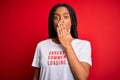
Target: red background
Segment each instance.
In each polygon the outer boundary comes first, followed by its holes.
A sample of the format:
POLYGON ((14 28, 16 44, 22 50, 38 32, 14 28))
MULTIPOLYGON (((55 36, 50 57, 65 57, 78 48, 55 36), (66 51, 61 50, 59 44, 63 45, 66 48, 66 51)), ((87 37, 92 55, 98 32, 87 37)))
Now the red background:
POLYGON ((0 0, 0 80, 32 80, 33 73, 33 69, 31 65, 33 59, 34 53, 36 46, 37 43, 42 40, 48 38, 48 16, 49 12, 53 5, 57 3, 67 3, 71 5, 75 10, 77 14, 78 24, 78 28, 79 38, 84 39, 91 41, 92 49, 92 55, 93 65, 91 69, 90 68, 90 73, 89 80, 119 80, 120 78, 119 76, 120 72, 120 61, 119 63, 120 55, 120 36, 119 38, 120 28, 120 4, 119 0, 86 0, 74 0, 74 2, 71 0, 46 0, 40 1, 32 0, 34 1, 16 0, 0 0))

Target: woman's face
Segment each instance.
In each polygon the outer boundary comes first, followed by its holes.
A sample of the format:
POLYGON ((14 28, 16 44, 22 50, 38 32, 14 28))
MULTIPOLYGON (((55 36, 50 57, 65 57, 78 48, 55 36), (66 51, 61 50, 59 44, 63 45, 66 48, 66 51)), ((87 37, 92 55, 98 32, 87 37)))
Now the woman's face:
POLYGON ((54 17, 53 21, 55 30, 57 29, 58 25, 58 23, 63 23, 63 24, 67 30, 70 30, 71 28, 71 19, 70 14, 66 7, 58 7, 54 13, 54 17))

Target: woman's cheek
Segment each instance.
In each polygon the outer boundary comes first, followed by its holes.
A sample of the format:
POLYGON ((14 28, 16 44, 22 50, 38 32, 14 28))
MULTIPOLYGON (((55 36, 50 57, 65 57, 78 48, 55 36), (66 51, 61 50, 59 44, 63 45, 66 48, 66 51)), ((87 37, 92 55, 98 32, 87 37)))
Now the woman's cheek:
POLYGON ((54 29, 57 30, 57 28, 58 24, 56 23, 54 23, 54 29))

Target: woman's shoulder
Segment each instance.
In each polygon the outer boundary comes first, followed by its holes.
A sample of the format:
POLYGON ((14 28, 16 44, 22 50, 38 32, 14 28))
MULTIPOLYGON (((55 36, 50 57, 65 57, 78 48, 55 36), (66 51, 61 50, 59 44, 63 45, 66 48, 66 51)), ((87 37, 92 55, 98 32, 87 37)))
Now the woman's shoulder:
POLYGON ((45 39, 43 40, 38 42, 37 45, 38 46, 42 45, 49 44, 51 39, 45 39))
POLYGON ((72 41, 72 45, 77 47, 80 46, 90 45, 90 41, 82 39, 75 39, 72 41))
POLYGON ((90 41, 82 39, 77 39, 79 38, 75 39, 74 38, 73 42, 78 43, 90 43, 90 41))

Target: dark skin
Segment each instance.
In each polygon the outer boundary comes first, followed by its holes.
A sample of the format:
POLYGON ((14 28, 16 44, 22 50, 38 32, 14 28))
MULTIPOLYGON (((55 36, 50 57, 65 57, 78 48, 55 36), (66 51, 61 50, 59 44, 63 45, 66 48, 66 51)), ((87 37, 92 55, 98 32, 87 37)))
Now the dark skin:
MULTIPOLYGON (((84 62, 80 62, 77 57, 75 53, 71 44, 71 42, 75 39, 71 36, 70 31, 71 27, 72 23, 71 25, 71 20, 69 12, 67 9, 68 8, 62 7, 58 7, 55 12, 54 18, 53 23, 54 21, 54 27, 57 33, 57 37, 56 38, 52 38, 52 41, 58 44, 61 44, 65 50, 69 63, 70 66, 72 71, 76 78, 76 80, 87 80, 89 73, 90 65, 88 63, 84 62)), ((35 67, 34 79, 32 80, 38 80, 39 76, 39 71, 41 70, 37 68, 37 70, 35 67)))
POLYGON ((34 71, 33 80, 39 80, 40 68, 34 68, 34 71))

